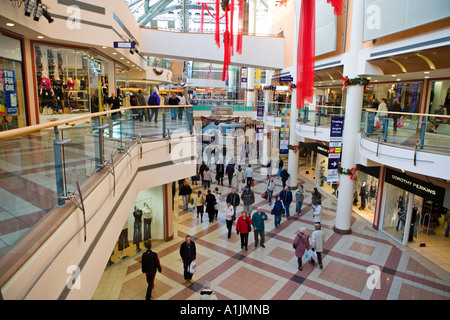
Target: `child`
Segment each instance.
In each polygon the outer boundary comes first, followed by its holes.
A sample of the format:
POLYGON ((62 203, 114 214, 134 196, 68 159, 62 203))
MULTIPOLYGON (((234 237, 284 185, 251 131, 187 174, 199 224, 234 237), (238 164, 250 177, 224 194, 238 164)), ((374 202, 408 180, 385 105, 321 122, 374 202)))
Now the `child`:
POLYGON ((204 209, 205 199, 201 191, 202 190, 199 190, 197 196, 194 200, 194 205, 197 209, 197 220, 199 217, 200 214, 201 222, 203 222, 203 217, 204 209))

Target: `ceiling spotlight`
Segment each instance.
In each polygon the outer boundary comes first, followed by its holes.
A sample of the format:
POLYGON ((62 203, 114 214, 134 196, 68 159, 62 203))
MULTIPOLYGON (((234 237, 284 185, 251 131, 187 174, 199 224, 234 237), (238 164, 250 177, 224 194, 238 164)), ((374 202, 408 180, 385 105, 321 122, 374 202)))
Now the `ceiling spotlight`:
POLYGON ((52 23, 54 20, 49 13, 47 9, 47 6, 43 6, 42 9, 42 15, 47 19, 48 23, 52 23))
POLYGON ((40 0, 38 0, 34 13, 34 21, 39 21, 39 20, 43 13, 44 8, 43 7, 40 2, 40 0))
POLYGON ((6 26, 12 27, 15 26, 14 23, 6 23, 6 26))
POLYGON ((29 17, 30 17, 36 5, 36 2, 33 0, 26 0, 25 3, 25 7, 24 5, 25 11, 25 15, 29 17))
POLYGON ((132 49, 130 49, 130 53, 133 55, 134 54, 134 50, 132 49))

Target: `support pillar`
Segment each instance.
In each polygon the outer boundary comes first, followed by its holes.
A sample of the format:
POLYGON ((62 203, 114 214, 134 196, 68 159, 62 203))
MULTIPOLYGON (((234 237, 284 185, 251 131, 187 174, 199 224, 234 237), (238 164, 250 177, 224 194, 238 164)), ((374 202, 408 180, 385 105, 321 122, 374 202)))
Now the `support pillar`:
MULTIPOLYGON (((361 117, 363 97, 363 86, 355 85, 357 86, 348 86, 346 90, 347 100, 345 112, 341 166, 346 169, 350 169, 356 167, 355 155, 358 147, 357 142, 357 137, 360 130, 361 117)), ((363 44, 363 25, 364 1, 357 1, 352 1, 352 16, 350 50, 344 65, 344 75, 353 78, 358 77, 358 56, 363 44)), ((353 193, 355 182, 351 180, 349 175, 340 174, 339 190, 336 217, 334 231, 341 234, 351 234, 351 229, 352 205, 353 193)))

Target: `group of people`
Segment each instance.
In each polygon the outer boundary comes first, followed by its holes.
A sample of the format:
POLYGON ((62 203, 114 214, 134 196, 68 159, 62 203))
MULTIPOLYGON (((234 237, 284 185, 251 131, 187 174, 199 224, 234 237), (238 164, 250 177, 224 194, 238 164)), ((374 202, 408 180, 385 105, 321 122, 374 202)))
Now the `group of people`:
MULTIPOLYGON (((383 121, 383 119, 387 119, 389 116, 388 111, 397 112, 402 112, 402 108, 400 103, 398 99, 394 99, 391 106, 389 106, 386 98, 382 98, 380 103, 377 98, 373 98, 372 101, 371 108, 379 110, 376 114, 382 124, 383 124, 382 129, 382 133, 386 132, 387 121, 383 121)), ((392 113, 391 116, 393 120, 393 131, 397 133, 398 121, 401 116, 401 114, 392 113)))
MULTIPOLYGON (((226 222, 228 240, 230 239, 235 223, 235 231, 240 237, 241 249, 247 251, 249 234, 253 230, 255 247, 265 248, 265 224, 269 218, 260 206, 252 215, 253 205, 255 201, 255 195, 251 188, 251 184, 253 177, 253 172, 250 164, 245 172, 239 165, 237 173, 230 170, 233 176, 230 180, 230 186, 239 172, 239 182, 245 185, 240 196, 240 183, 226 196, 224 214, 226 222), (244 207, 239 217, 237 217, 237 208, 242 200, 244 207)), ((310 236, 306 233, 306 228, 302 227, 295 236, 293 244, 298 263, 298 271, 303 269, 303 259, 306 251, 311 252, 311 257, 307 257, 313 266, 317 261, 320 268, 323 268, 322 255, 325 236, 321 226, 322 214, 321 195, 316 187, 311 194, 311 204, 313 211, 314 230, 310 236)), ((288 186, 284 186, 281 192, 276 196, 272 204, 273 193, 275 189, 274 177, 269 177, 267 184, 268 202, 272 205, 270 213, 274 215, 275 229, 280 226, 282 217, 290 218, 290 206, 292 202, 296 202, 295 214, 301 214, 304 200, 306 193, 302 184, 293 194, 288 186)), ((209 184, 204 186, 209 188, 205 197, 200 189, 194 199, 194 206, 198 217, 203 223, 203 216, 205 208, 211 223, 217 218, 219 210, 218 205, 224 199, 216 186, 214 193, 210 190, 209 184)), ((142 272, 146 273, 148 285, 146 299, 150 299, 156 272, 162 270, 157 254, 151 251, 151 242, 149 241, 145 243, 147 250, 142 257, 142 272)), ((181 245, 179 252, 183 262, 184 283, 193 283, 191 265, 196 259, 196 245, 188 234, 181 245)), ((179 192, 183 199, 183 209, 187 210, 192 190, 187 182, 183 181, 180 185, 179 192)), ((211 290, 209 282, 205 282, 205 286, 199 294, 199 299, 217 299, 213 290, 211 290)), ((200 174, 204 181, 211 178, 208 174, 210 169, 206 166, 200 168, 200 174)))

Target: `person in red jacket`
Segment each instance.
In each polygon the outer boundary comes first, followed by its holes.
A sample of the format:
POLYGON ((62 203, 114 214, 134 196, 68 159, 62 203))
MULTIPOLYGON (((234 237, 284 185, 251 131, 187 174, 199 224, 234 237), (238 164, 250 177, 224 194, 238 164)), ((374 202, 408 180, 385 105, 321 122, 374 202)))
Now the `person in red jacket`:
POLYGON ((249 250, 248 249, 248 236, 250 229, 251 231, 252 220, 247 216, 247 212, 246 211, 242 211, 241 215, 238 219, 236 223, 236 228, 237 234, 240 234, 241 240, 241 249, 249 250))

